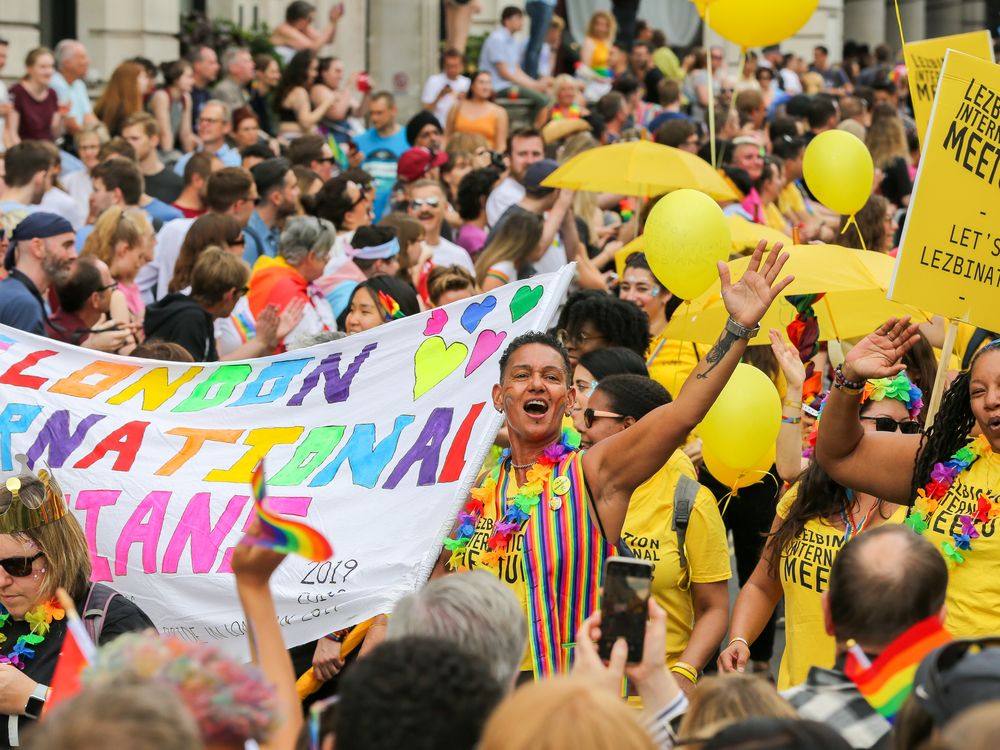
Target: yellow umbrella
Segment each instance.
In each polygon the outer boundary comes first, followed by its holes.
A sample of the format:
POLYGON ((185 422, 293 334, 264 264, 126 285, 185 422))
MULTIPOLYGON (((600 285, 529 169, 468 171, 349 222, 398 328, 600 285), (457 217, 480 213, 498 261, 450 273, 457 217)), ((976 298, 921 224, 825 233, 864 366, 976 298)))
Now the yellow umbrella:
POLYGON ((579 154, 562 165, 543 182, 544 186, 550 187, 648 197, 660 195, 682 188, 700 190, 714 199, 728 201, 737 199, 735 192, 709 164, 693 154, 671 147, 647 141, 632 141, 593 148, 579 154))
MULTIPOLYGON (((732 241, 732 252, 737 253, 743 253, 754 250, 761 239, 766 240, 770 249, 776 242, 781 242, 787 247, 792 245, 792 239, 780 232, 769 227, 750 222, 740 216, 734 215, 727 219, 731 231, 732 241)), ((645 242, 644 235, 640 235, 615 252, 615 262, 616 272, 620 278, 623 274, 626 260, 633 253, 645 251, 645 242)))
MULTIPOLYGON (((890 317, 912 316, 917 321, 929 321, 933 315, 917 308, 888 300, 886 296, 895 261, 887 255, 830 245, 798 245, 784 248, 790 255, 782 273, 795 275, 795 279, 780 299, 773 304, 761 322, 761 332, 752 340, 751 344, 769 344, 768 332, 771 327, 783 331, 795 318, 797 310, 784 296, 826 293, 812 305, 817 315, 821 340, 842 340, 865 336, 890 317)), ((709 344, 715 342, 728 316, 720 295, 720 285, 717 281, 707 292, 677 309, 666 329, 668 338, 709 344)), ((728 264, 734 281, 742 276, 749 264, 749 258, 740 258, 728 264)))

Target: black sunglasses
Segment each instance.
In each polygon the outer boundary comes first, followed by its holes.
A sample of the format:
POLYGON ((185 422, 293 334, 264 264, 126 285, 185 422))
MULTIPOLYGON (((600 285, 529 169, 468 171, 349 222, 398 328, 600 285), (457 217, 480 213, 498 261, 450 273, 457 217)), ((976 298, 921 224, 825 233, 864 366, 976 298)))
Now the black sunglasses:
POLYGON ((15 557, 0 559, 0 565, 7 574, 12 577, 21 578, 26 577, 31 574, 33 562, 38 559, 44 556, 44 553, 39 552, 31 557, 15 557))
POLYGON ((896 432, 897 428, 902 434, 911 435, 920 433, 922 428, 919 422, 914 420, 905 420, 897 421, 885 416, 873 417, 862 416, 860 419, 874 421, 876 431, 881 432, 896 432))
POLYGON ((584 411, 584 423, 587 428, 591 428, 594 420, 598 418, 609 418, 619 420, 624 420, 626 417, 622 415, 610 412, 600 411, 596 411, 591 408, 586 408, 584 411))

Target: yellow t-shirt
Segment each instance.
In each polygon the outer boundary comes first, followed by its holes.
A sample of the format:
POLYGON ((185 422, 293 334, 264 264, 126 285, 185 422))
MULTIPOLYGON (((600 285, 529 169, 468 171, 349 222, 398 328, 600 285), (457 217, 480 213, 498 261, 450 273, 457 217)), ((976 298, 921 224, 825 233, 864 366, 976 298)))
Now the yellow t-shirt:
POLYGON ((692 342, 669 339, 662 333, 653 338, 647 351, 647 367, 650 377, 665 387, 672 398, 676 398, 682 386, 700 360, 702 355, 696 344, 692 342))
MULTIPOLYGON (((779 670, 778 689, 784 690, 804 682, 811 667, 832 668, 835 658, 835 639, 826 633, 822 605, 822 594, 827 589, 834 559, 844 543, 844 530, 836 527, 823 518, 811 518, 799 536, 782 552, 778 571, 785 601, 785 646, 779 670)), ((797 496, 798 487, 796 483, 782 498, 775 511, 784 520, 797 496)), ((900 508, 886 522, 876 515, 870 522, 870 526, 886 523, 901 523, 906 511, 900 508)))
MULTIPOLYGON (((983 524, 976 523, 980 538, 972 540, 972 550, 961 552, 966 562, 951 567, 946 601, 947 609, 946 627, 955 636, 960 638, 993 635, 1000 632, 1000 581, 995 573, 1000 567, 1000 539, 997 535, 997 519, 992 519, 983 524)), ((952 534, 961 532, 960 515, 971 515, 978 510, 977 501, 981 494, 995 502, 1000 496, 1000 457, 990 452, 973 464, 968 471, 960 475, 929 520, 929 527, 922 535, 942 551, 942 542, 953 542, 952 534)))
POLYGON ((697 475, 689 458, 679 450, 674 452, 667 464, 633 493, 621 537, 638 559, 654 563, 653 596, 666 611, 670 626, 667 631, 666 656, 668 665, 675 663, 687 646, 694 624, 693 600, 688 583, 710 583, 729 580, 731 574, 727 535, 715 498, 707 488, 700 487, 693 506, 685 539, 687 563, 684 588, 680 587, 681 573, 677 534, 673 529, 673 504, 675 490, 681 474, 696 481, 697 475))
POLYGON ((794 183, 788 183, 778 196, 778 207, 781 213, 789 217, 793 215, 802 215, 806 213, 807 209, 801 192, 794 183))

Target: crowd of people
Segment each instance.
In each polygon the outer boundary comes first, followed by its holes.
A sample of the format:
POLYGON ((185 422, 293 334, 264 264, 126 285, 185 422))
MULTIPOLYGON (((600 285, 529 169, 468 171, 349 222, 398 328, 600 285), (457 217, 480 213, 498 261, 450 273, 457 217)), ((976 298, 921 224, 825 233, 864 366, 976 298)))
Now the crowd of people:
POLYGON ((203 645, 156 636, 145 613, 106 584, 91 584, 88 542, 51 473, 17 470, 0 489, 0 708, 8 720, 0 746, 98 748, 120 741, 136 748, 237 748, 252 740, 267 748, 671 748, 986 748, 1000 704, 1000 628, 989 566, 994 558, 1000 413, 1000 338, 963 325, 937 418, 923 430, 944 336, 943 321, 890 320, 853 345, 795 344, 773 329, 770 346, 748 345, 769 306, 783 293, 785 253, 758 244, 737 283, 720 267, 721 294, 730 319, 712 347, 670 337, 667 324, 684 301, 659 280, 642 250, 621 257, 658 199, 548 187, 561 163, 604 145, 643 139, 698 155, 721 173, 737 198, 721 203, 724 213, 795 239, 896 253, 920 153, 904 67, 890 48, 846 43, 838 65, 821 45, 810 62, 775 45, 727 60, 723 48, 681 48, 639 18, 635 0, 593 14, 576 40, 550 0, 505 7, 473 59, 468 37, 475 1, 445 0, 441 69, 422 85, 420 110, 402 120, 393 95, 333 55, 343 3, 320 19, 311 3, 295 0, 272 36, 273 54, 198 46, 159 67, 141 57, 118 64, 98 96, 87 87, 89 52, 76 39, 31 51, 0 109, 2 137, 0 323, 27 333, 122 356, 189 362, 246 360, 333 341, 576 263, 576 276, 554 327, 508 341, 491 398, 505 424, 427 584, 372 621, 359 651, 344 651, 346 630, 285 650, 268 583, 283 556, 257 547, 239 546, 232 559, 237 591, 258 650, 250 667, 203 645), (735 494, 706 468, 696 429, 741 362, 763 370, 781 397, 782 419, 769 472, 735 494), (871 196, 853 223, 817 202, 803 178, 803 153, 813 137, 837 127, 865 142, 877 168, 871 196), (641 660, 628 662, 621 644, 600 659, 600 583, 607 558, 618 555, 653 563, 652 593, 641 660), (874 662, 912 627, 939 621, 955 639, 925 658, 892 725, 847 675, 849 651, 874 662), (77 696, 40 717, 67 626, 54 595, 61 586, 75 603, 100 650, 77 696), (310 668, 323 686, 302 705, 294 680, 310 668))

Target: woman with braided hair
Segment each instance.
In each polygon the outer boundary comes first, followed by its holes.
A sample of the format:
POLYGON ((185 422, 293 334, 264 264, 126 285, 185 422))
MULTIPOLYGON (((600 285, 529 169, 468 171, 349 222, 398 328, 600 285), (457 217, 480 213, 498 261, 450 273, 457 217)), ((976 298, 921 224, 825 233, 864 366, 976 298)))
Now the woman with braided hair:
POLYGON ((909 507, 905 523, 934 543, 949 562, 950 573, 947 599, 947 629, 957 637, 985 636, 1000 631, 1000 608, 996 607, 1000 586, 990 572, 1000 564, 1000 545, 996 540, 996 519, 1000 514, 1000 503, 996 503, 1000 482, 1000 372, 1000 339, 978 350, 967 370, 960 374, 945 393, 933 426, 923 435, 864 431, 858 418, 857 402, 864 379, 892 376, 903 370, 902 357, 917 341, 917 327, 907 319, 891 319, 852 349, 836 375, 835 386, 825 406, 816 448, 816 459, 837 482, 909 507))

